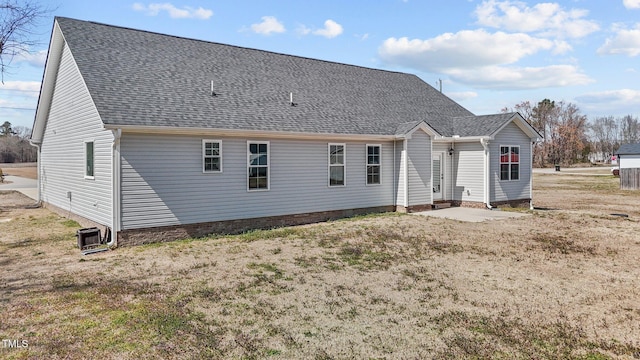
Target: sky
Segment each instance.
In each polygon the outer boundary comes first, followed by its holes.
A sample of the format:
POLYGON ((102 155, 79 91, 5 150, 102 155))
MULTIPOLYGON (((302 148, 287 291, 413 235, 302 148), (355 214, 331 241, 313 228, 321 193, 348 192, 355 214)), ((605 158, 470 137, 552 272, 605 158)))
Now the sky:
POLYGON ((481 0, 207 0, 128 1, 124 0, 48 0, 39 3, 52 10, 33 31, 33 38, 41 45, 32 47, 30 53, 14 58, 0 86, 0 122, 9 121, 15 126, 32 127, 54 16, 62 16, 190 38, 392 71, 412 73, 436 88, 442 87, 443 93, 478 115, 497 113, 525 101, 535 104, 544 99, 573 103, 591 119, 601 116, 640 116, 640 0, 566 0, 551 2, 481 0))

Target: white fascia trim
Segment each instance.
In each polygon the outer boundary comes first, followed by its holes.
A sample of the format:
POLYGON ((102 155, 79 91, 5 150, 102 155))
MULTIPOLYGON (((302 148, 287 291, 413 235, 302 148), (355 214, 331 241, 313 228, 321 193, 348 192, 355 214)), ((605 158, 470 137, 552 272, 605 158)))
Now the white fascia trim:
POLYGON ((382 141, 390 141, 394 140, 398 137, 393 135, 344 134, 295 132, 277 131, 249 130, 240 130, 209 128, 185 128, 161 126, 140 126, 124 125, 120 126, 104 124, 104 129, 113 130, 119 127, 125 133, 160 134, 209 136, 225 136, 238 137, 294 139, 307 139, 312 140, 320 139, 322 140, 333 139, 363 141, 369 141, 373 140, 382 141))
POLYGON ((434 139, 438 138, 442 138, 442 136, 436 131, 426 123, 423 121, 417 125, 407 133, 400 135, 397 136, 397 138, 402 139, 411 139, 412 135, 412 134, 418 130, 422 130, 434 139))
POLYGON ((434 139, 433 142, 438 143, 453 143, 472 142, 476 142, 489 141, 493 140, 493 136, 474 136, 472 137, 443 137, 434 139))
POLYGON ((510 120, 506 122, 497 130, 490 136, 493 138, 507 126, 512 122, 516 124, 529 138, 536 142, 541 141, 540 137, 536 130, 519 114, 515 114, 510 120))
POLYGON ((62 54, 65 42, 64 37, 56 20, 54 21, 51 38, 41 84, 34 121, 32 128, 31 141, 32 144, 41 144, 43 137, 49 113, 60 62, 62 58, 62 54))

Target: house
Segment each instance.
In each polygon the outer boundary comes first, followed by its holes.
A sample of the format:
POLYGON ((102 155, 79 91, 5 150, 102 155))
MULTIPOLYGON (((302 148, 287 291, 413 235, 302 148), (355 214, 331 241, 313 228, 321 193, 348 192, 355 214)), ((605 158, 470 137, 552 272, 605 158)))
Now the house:
POLYGON ((252 228, 312 222, 374 211, 418 211, 444 201, 463 206, 491 207, 503 204, 530 204, 532 196, 532 145, 540 135, 517 113, 476 116, 423 81, 417 76, 184 38, 60 17, 54 23, 31 140, 39 148, 39 197, 46 206, 111 229, 111 245, 134 244, 221 232, 237 232, 252 228))
POLYGON ((621 189, 626 190, 636 190, 640 189, 640 143, 635 143, 633 144, 622 144, 615 154, 618 156, 619 168, 619 172, 621 189))

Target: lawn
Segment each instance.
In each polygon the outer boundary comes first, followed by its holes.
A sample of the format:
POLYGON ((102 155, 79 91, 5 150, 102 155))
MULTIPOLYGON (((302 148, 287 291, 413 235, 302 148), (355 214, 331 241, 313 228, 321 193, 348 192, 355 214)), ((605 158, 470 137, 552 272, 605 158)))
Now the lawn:
POLYGON ((342 359, 346 358, 395 359, 523 358, 528 359, 640 359, 640 192, 619 191, 614 177, 552 174, 534 177, 535 207, 530 216, 515 219, 474 223, 399 214, 374 215, 311 225, 252 232, 236 236, 202 238, 128 248, 85 256, 75 247, 77 224, 42 209, 26 209, 16 205, 15 195, 0 194, 0 339, 0 358, 183 359, 342 359))

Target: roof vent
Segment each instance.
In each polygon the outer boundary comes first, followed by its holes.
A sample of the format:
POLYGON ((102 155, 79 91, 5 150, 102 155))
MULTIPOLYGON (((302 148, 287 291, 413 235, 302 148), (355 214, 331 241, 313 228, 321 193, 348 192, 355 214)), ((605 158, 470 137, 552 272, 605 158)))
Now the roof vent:
POLYGON ((212 79, 210 89, 210 94, 213 98, 214 97, 218 95, 214 92, 214 83, 212 79))
POLYGON ((293 98, 293 94, 294 93, 290 92, 290 105, 293 106, 298 106, 296 105, 298 104, 294 103, 293 98))

